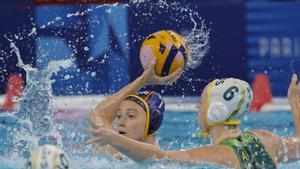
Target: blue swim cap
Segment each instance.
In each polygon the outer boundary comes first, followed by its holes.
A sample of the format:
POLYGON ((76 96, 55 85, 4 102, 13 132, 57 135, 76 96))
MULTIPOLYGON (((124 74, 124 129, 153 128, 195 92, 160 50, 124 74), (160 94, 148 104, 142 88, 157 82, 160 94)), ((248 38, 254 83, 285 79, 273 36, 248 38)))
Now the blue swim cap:
POLYGON ((144 137, 145 137, 154 133, 157 131, 161 124, 163 119, 163 114, 165 109, 165 105, 164 101, 162 97, 159 93, 152 91, 140 91, 136 93, 128 96, 125 100, 129 100, 133 101, 142 107, 146 113, 146 124, 145 128, 144 137))

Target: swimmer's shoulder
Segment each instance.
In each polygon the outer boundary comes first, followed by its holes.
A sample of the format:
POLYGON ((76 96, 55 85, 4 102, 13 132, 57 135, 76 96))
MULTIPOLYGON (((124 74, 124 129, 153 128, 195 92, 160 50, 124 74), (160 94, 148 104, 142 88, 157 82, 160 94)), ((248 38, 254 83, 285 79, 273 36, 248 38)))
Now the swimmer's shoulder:
POLYGON ((282 139, 281 138, 280 136, 270 131, 264 130, 250 130, 252 131, 248 131, 245 133, 251 134, 257 137, 261 142, 275 145, 280 144, 282 139))

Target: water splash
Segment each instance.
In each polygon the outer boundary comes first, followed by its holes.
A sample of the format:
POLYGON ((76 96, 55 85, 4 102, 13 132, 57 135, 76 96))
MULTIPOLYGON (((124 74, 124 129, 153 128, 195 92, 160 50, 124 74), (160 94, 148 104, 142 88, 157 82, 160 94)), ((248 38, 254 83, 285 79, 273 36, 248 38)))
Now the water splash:
MULTIPOLYGON (((80 10, 75 12, 69 13, 65 16, 56 17, 51 20, 45 24, 40 26, 39 29, 44 29, 55 24, 56 24, 61 21, 65 18, 67 18, 78 17, 87 15, 95 10, 102 8, 106 8, 104 7, 110 8, 106 10, 108 14, 111 9, 118 6, 119 8, 120 6, 124 8, 130 6, 127 4, 121 4, 117 2, 117 3, 108 4, 104 4, 98 5, 95 7, 87 8, 84 10, 80 10)), ((30 35, 36 35, 36 28, 34 27, 31 31, 30 35)), ((91 22, 90 20, 87 21, 91 22)))
POLYGON ((17 55, 17 59, 18 61, 17 66, 21 67, 22 68, 27 72, 28 71, 35 71, 38 69, 33 68, 29 65, 24 64, 23 60, 21 58, 19 49, 17 48, 15 43, 5 35, 5 38, 10 42, 10 46, 12 50, 11 53, 13 53, 13 52, 17 55))
MULTIPOLYGON (((191 9, 191 4, 179 2, 171 2, 164 0, 160 0, 155 2, 148 0, 131 0, 128 5, 136 7, 138 9, 134 11, 134 17, 140 17, 141 22, 137 22, 137 26, 143 27, 145 23, 141 20, 149 20, 149 24, 156 24, 151 22, 153 21, 153 17, 157 17, 157 19, 166 14, 173 14, 163 17, 165 21, 163 25, 171 28, 167 29, 174 29, 178 30, 179 34, 184 37, 189 48, 191 55, 191 59, 188 61, 186 69, 180 79, 189 83, 185 83, 185 87, 182 87, 182 90, 186 89, 186 87, 191 88, 194 92, 198 92, 193 84, 197 83, 205 83, 210 82, 206 79, 195 78, 193 69, 197 69, 201 65, 203 58, 207 56, 210 48, 210 42, 209 44, 211 28, 206 25, 206 21, 202 18, 198 11, 192 8, 191 9), (140 8, 144 10, 137 10, 140 8)), ((134 41, 142 41, 145 37, 141 36, 137 34, 132 34, 134 41)), ((168 85, 163 89, 166 90, 168 85)), ((185 94, 185 91, 181 92, 185 94)))
MULTIPOLYGON (((123 4, 120 6, 126 7, 133 6, 133 5, 137 7, 151 4, 150 11, 154 11, 158 7, 158 12, 168 10, 172 10, 176 12, 175 16, 170 16, 172 22, 176 23, 180 23, 182 18, 182 20, 189 19, 193 22, 193 28, 186 30, 181 32, 185 39, 189 48, 191 55, 191 59, 188 63, 187 66, 192 69, 196 69, 202 63, 202 59, 206 56, 209 50, 209 43, 210 33, 211 29, 206 26, 205 20, 200 17, 199 13, 187 6, 182 6, 180 2, 168 2, 165 0, 160 0, 154 3, 148 0, 132 0, 127 4, 123 4), (200 20, 200 24, 196 22, 195 17, 200 20), (177 18, 179 14, 183 14, 179 19, 177 18), (188 19, 185 15, 189 15, 188 19)), ((75 17, 86 15, 95 10, 99 8, 108 7, 115 7, 121 5, 118 3, 109 4, 99 5, 94 8, 88 8, 82 11, 78 11, 70 13, 65 16, 66 18, 75 17)), ((44 29, 48 26, 50 26, 62 20, 62 17, 57 17, 50 21, 46 25, 42 25, 39 29, 44 29)), ((149 16, 150 17, 152 16, 151 12, 149 13, 139 13, 139 11, 136 11, 136 15, 141 15, 145 17, 149 16)), ((36 28, 34 27, 28 35, 36 35, 36 28)), ((106 11, 110 11, 111 13, 111 8, 106 11)), ((137 40, 142 40, 141 37, 137 40)))
MULTIPOLYGON (((188 20, 194 25, 191 27, 178 27, 182 30, 178 32, 184 37, 189 48, 191 54, 191 58, 186 66, 191 69, 195 69, 200 66, 204 57, 208 54, 210 46, 209 42, 211 29, 206 25, 205 21, 198 12, 190 8, 187 4, 183 6, 181 2, 168 2, 165 0, 159 0, 158 2, 154 2, 147 0, 133 0, 129 2, 130 6, 134 6, 144 8, 150 10, 146 14, 143 10, 139 11, 135 11, 135 16, 141 16, 145 19, 153 17, 154 12, 161 14, 164 12, 168 11, 168 13, 172 13, 172 15, 168 16, 167 22, 173 23, 171 25, 175 27, 178 25, 185 25, 188 20)), ((142 40, 143 37, 137 36, 136 40, 142 40)), ((137 25, 143 25, 145 23, 141 22, 137 25)))
MULTIPOLYGON (((191 31, 187 35, 183 35, 189 48, 191 56, 191 60, 190 60, 187 65, 189 69, 190 68, 194 69, 198 67, 201 63, 203 58, 205 57, 209 50, 209 39, 210 31, 211 29, 206 27, 205 20, 203 20, 201 21, 201 25, 200 29, 197 28, 198 24, 197 23, 194 19, 192 13, 190 13, 190 15, 191 19, 194 24, 194 26, 191 31)), ((200 17, 198 16, 200 15, 196 14, 197 17, 200 17)))
MULTIPOLYGON (((30 151, 33 147, 37 147, 39 139, 45 135, 51 135, 59 138, 59 134, 56 129, 56 124, 52 116, 52 113, 55 109, 52 104, 53 99, 51 86, 52 82, 50 79, 52 75, 57 73, 60 69, 69 67, 73 62, 71 59, 59 61, 53 61, 48 64, 47 68, 43 70, 39 70, 24 63, 21 58, 20 52, 13 40, 8 39, 13 53, 17 54, 18 62, 18 66, 22 67, 26 72, 27 85, 24 91, 24 95, 20 100, 20 111, 16 114, 19 118, 18 121, 20 125, 19 128, 10 128, 10 132, 16 130, 13 135, 15 134, 13 144, 20 145, 18 149, 24 147, 30 151), (27 144, 23 141, 32 142, 32 144, 27 144)), ((126 161, 121 163, 118 161, 114 161, 109 158, 101 156, 97 159, 91 159, 89 154, 82 158, 77 158, 72 156, 71 163, 73 163, 74 168, 101 168, 102 166, 114 168, 140 168, 140 166, 135 163, 126 161), (94 165, 86 165, 90 162, 94 165)), ((44 29, 49 26, 61 21, 63 17, 67 17, 67 18, 85 15, 95 9, 105 6, 110 6, 114 7, 117 3, 112 5, 100 5, 95 8, 89 8, 81 12, 70 13, 64 16, 53 18, 53 20, 38 28, 34 27, 30 32, 25 35, 29 36, 37 36, 36 29, 44 29)), ((191 17, 190 17, 195 26, 188 31, 187 40, 188 44, 194 44, 196 49, 198 49, 197 43, 201 42, 200 37, 205 33, 202 33, 203 29, 197 26, 201 26, 191 17)), ((170 10, 175 8, 178 13, 184 12, 191 16, 191 12, 198 17, 194 12, 187 7, 183 7, 177 2, 167 3, 167 0, 161 0, 158 2, 160 10, 164 10, 165 9, 170 10)), ((166 164, 160 160, 154 164, 149 164, 141 167, 144 168, 190 168, 178 164, 170 163, 166 164)), ((182 21, 173 16, 170 17, 175 24, 182 21)), ((132 0, 131 4, 138 3, 144 3, 146 0, 132 0)), ((140 15, 151 17, 152 13, 143 13, 140 15)), ((200 22, 203 26, 204 21, 200 22)), ((110 13, 111 9, 106 11, 110 13)), ((189 19, 183 17, 180 19, 189 19)), ((199 168, 198 164, 195 168, 199 168)), ((76 133, 72 135, 75 137, 76 133)), ((89 22, 93 22, 90 19, 89 22)), ((208 41, 209 35, 207 39, 208 41)), ((189 48, 195 47, 193 46, 189 48)))
POLYGON ((57 129, 61 129, 61 126, 57 119, 53 119, 53 113, 55 109, 52 103, 53 98, 52 91, 52 82, 50 78, 55 74, 61 69, 70 67, 73 63, 73 59, 54 61, 49 62, 46 68, 42 70, 39 70, 30 66, 30 65, 24 63, 21 57, 20 52, 14 41, 6 37, 6 39, 10 42, 11 52, 16 54, 18 61, 17 65, 22 68, 26 71, 26 86, 22 96, 19 103, 20 107, 19 111, 13 115, 15 119, 16 124, 11 128, 13 128, 9 134, 12 138, 12 147, 9 151, 12 153, 20 153, 22 156, 27 154, 45 139, 49 137, 55 138, 55 143, 62 146, 62 140, 60 135, 57 129))

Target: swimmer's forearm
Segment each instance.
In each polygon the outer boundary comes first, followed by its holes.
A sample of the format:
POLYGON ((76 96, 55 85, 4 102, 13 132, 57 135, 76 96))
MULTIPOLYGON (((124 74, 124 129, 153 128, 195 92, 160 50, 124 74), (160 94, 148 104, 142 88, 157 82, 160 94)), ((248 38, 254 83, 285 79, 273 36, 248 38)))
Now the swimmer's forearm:
POLYGON ((298 81, 297 74, 293 74, 291 80, 290 85, 288 91, 288 100, 291 107, 292 113, 293 113, 294 121, 296 129, 296 134, 299 138, 300 134, 300 114, 299 116, 300 110, 299 99, 300 93, 300 89, 298 85, 297 86, 298 81))
POLYGON ((300 160, 300 137, 282 137, 282 146, 283 146, 279 152, 279 160, 282 162, 287 163, 295 161, 300 160))
POLYGON ((118 108, 121 102, 130 94, 134 93, 140 89, 142 87, 146 85, 146 81, 143 75, 141 75, 135 80, 131 83, 122 88, 121 90, 114 94, 110 96, 98 105, 93 111, 94 112, 98 115, 102 117, 100 118, 107 120, 111 124, 116 114, 118 108))
POLYGON ((293 114, 294 120, 296 131, 296 136, 300 137, 300 108, 299 104, 297 100, 296 100, 292 102, 290 102, 290 104, 293 114))
POLYGON ((154 157, 158 159, 160 159, 166 156, 166 152, 162 150, 158 147, 157 146, 138 141, 134 140, 124 136, 117 134, 113 134, 113 135, 111 138, 111 142, 110 144, 119 151, 124 154, 136 161, 138 162, 150 158, 154 157))

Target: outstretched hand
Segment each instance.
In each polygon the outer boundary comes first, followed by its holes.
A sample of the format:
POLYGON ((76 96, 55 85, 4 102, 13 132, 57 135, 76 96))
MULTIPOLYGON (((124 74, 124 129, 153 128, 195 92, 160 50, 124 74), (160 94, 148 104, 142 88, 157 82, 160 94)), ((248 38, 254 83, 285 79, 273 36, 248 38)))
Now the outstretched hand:
POLYGON ((100 148, 98 147, 106 145, 110 143, 110 136, 115 133, 110 127, 106 126, 102 120, 96 116, 93 116, 92 120, 90 120, 91 127, 90 128, 86 128, 86 131, 90 132, 92 135, 92 137, 86 141, 86 144, 95 144, 96 146, 94 150, 100 148))
POLYGON ((294 74, 292 76, 290 85, 288 91, 288 99, 291 105, 292 104, 297 103, 298 105, 298 101, 300 94, 300 88, 297 84, 297 76, 298 75, 294 74))
POLYGON ((171 74, 167 76, 162 77, 157 75, 155 72, 156 57, 151 62, 148 69, 145 70, 142 75, 145 79, 146 81, 144 82, 151 84, 163 84, 172 83, 176 81, 181 75, 183 71, 182 68, 178 69, 171 74))

